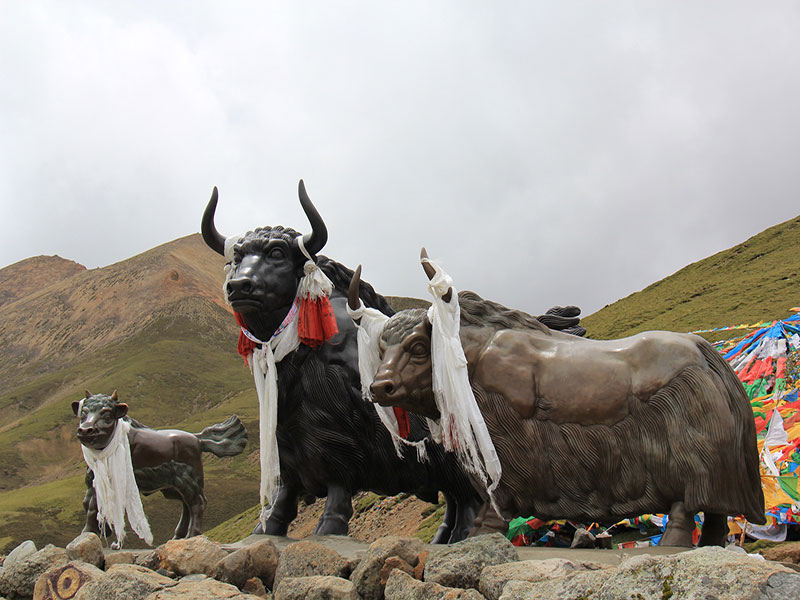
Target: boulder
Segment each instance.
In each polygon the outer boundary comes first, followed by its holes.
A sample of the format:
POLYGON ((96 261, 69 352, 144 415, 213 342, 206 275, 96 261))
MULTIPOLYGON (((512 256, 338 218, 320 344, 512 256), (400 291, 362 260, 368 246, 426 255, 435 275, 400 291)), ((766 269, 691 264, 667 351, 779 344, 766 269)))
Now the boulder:
POLYGON ((18 596, 31 597, 37 580, 45 572, 57 567, 63 566, 69 562, 66 551, 49 543, 41 550, 17 560, 9 566, 5 566, 0 572, 0 596, 11 597, 18 596))
POLYGON ((250 578, 259 578, 267 589, 272 589, 279 560, 280 554, 274 543, 270 540, 265 539, 236 551, 226 556, 216 565, 215 578, 220 581, 234 585, 241 589, 250 578))
POLYGON ((759 551, 767 560, 797 564, 800 564, 800 542, 791 542, 759 551))
POLYGON ((261 579, 257 577, 252 577, 245 582, 241 589, 243 592, 264 598, 272 598, 271 593, 267 591, 261 579))
POLYGON ((164 569, 180 576, 201 573, 213 577, 216 573, 216 568, 219 562, 227 556, 227 552, 218 544, 203 536, 197 536, 189 538, 171 540, 155 549, 156 569, 164 569))
POLYGON ((108 570, 111 566, 119 564, 136 564, 138 553, 130 551, 121 550, 117 551, 112 551, 105 554, 105 569, 108 570))
POLYGON ((477 590, 447 587, 431 582, 423 582, 413 578, 405 572, 395 569, 390 575, 384 588, 385 600, 483 600, 483 596, 477 590))
POLYGON ((276 589, 281 580, 286 577, 332 576, 346 579, 350 573, 350 567, 348 561, 336 552, 317 542, 309 541, 301 541, 289 545, 281 553, 274 579, 274 589, 276 589))
MULTIPOLYGON (((427 547, 420 539, 395 536, 388 536, 375 541, 371 544, 350 577, 355 586, 357 591, 362 598, 372 598, 379 600, 383 597, 383 588, 390 571, 381 573, 388 558, 395 557, 413 568, 418 564, 420 554, 424 552, 427 547)), ((399 562, 394 566, 400 566, 399 562)))
POLYGON ((146 596, 145 600, 262 600, 260 597, 241 592, 237 587, 203 576, 193 576, 182 579, 173 586, 156 591, 146 596))
POLYGON ((75 600, 107 600, 111 598, 123 598, 127 600, 142 600, 154 592, 177 585, 175 581, 142 566, 130 564, 117 564, 109 567, 102 577, 92 580, 85 584, 75 596, 75 600))
POLYGON ((423 581, 437 583, 446 587, 469 588, 478 588, 481 572, 486 567, 520 560, 518 554, 514 546, 499 532, 467 539, 442 549, 431 550, 426 561, 423 581))
POLYGON ((718 600, 738 600, 745 597, 751 600, 773 600, 800 597, 800 573, 776 563, 728 551, 718 547, 707 547, 671 555, 639 555, 626 560, 616 569, 605 569, 601 571, 577 571, 567 576, 533 583, 517 581, 507 582, 500 600, 557 600, 582 598, 586 600, 601 600, 621 598, 639 598, 643 600, 669 598, 714 598, 718 600))
POLYGON ((595 548, 595 535, 584 528, 579 528, 575 531, 570 548, 595 548))
POLYGON ((80 561, 91 564, 98 568, 103 569, 105 560, 103 552, 102 540, 93 532, 84 532, 70 542, 66 547, 67 554, 69 559, 75 561, 80 561))
POLYGON ((87 562, 73 561, 66 565, 48 570, 37 579, 33 593, 33 600, 68 600, 73 599, 80 589, 89 582, 104 576, 104 572, 94 565, 87 562))
POLYGON ((566 559, 554 558, 542 560, 529 560, 490 566, 484 568, 481 574, 478 589, 487 600, 499 600, 505 586, 509 581, 524 581, 533 582, 564 577, 578 570, 603 568, 597 563, 575 563, 566 559))
POLYGON ((315 576, 293 577, 288 576, 283 578, 276 585, 274 592, 274 600, 361 600, 352 582, 344 578, 333 576, 315 576))
POLYGON ((37 550, 35 543, 30 540, 26 540, 17 546, 7 555, 2 563, 4 567, 9 567, 19 560, 35 553, 37 550))

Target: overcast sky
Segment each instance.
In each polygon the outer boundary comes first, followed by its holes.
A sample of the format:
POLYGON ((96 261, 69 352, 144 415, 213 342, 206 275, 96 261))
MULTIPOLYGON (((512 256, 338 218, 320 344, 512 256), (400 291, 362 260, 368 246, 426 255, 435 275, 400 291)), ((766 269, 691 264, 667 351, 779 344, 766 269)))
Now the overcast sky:
POLYGON ((417 261, 420 245, 442 261, 458 287, 536 314, 553 304, 578 304, 587 315, 681 268, 800 214, 800 1, 529 2, 423 1, 383 2, 51 2, 0 0, 0 267, 37 254, 57 254, 93 268, 108 265, 195 231, 214 184, 221 190, 216 226, 226 235, 277 223, 309 231, 296 198, 300 177, 330 229, 325 254, 352 267, 363 262, 365 277, 382 293, 425 297, 425 279, 417 261))

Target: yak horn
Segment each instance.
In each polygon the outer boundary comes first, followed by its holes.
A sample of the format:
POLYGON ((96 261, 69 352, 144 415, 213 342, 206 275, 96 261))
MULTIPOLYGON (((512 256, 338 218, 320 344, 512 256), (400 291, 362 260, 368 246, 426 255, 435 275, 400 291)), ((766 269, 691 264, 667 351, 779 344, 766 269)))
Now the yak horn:
POLYGON ((298 191, 299 199, 302 207, 312 227, 312 232, 303 236, 303 244, 308 253, 313 256, 321 250, 327 241, 328 237, 327 229, 321 217, 308 196, 302 178, 299 182, 298 191))
MULTIPOLYGON (((428 262, 429 258, 428 254, 425 248, 423 246, 420 253, 420 258, 423 269, 429 280, 433 279, 436 273, 435 268, 428 262)), ((452 287, 450 287, 446 293, 442 297, 443 301, 449 303, 452 297, 452 287)))
POLYGON ((89 399, 92 395, 90 391, 89 390, 85 390, 85 398, 89 399))
MULTIPOLYGON (((348 305, 353 312, 358 309, 360 305, 360 300, 359 296, 361 279, 360 279, 362 267, 359 263, 351 279, 348 290, 348 305)), ((360 320, 360 319, 356 320, 357 324, 360 320)))
POLYGON ((111 398, 113 400, 118 400, 118 396, 116 388, 112 393, 111 398))
POLYGON ((202 218, 201 227, 202 236, 205 242, 211 249, 224 256, 225 240, 226 238, 218 232, 214 224, 214 219, 218 198, 218 188, 215 186, 202 218))

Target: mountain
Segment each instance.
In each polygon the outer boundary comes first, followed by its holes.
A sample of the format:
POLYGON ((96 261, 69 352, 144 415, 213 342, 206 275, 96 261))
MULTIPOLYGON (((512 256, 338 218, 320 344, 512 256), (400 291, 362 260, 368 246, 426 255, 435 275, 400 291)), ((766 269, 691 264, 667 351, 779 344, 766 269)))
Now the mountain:
MULTIPOLYGON (((689 265, 674 274, 611 304, 581 320, 592 338, 603 339, 628 336, 646 330, 692 331, 700 329, 753 323, 788 317, 791 308, 800 306, 800 216, 766 230, 731 248, 689 265)), ((735 335, 728 331, 727 338, 735 335)))
MULTIPOLYGON (((0 279, 6 292, 0 304, 0 538, 0 550, 27 537, 37 542, 69 542, 82 528, 85 465, 74 433, 77 423, 69 404, 84 395, 84 390, 107 393, 117 388, 121 399, 129 404, 131 416, 155 428, 174 427, 194 431, 238 413, 251 433, 251 440, 257 437, 257 402, 250 374, 235 351, 238 330, 222 299, 222 259, 206 247, 197 233, 163 245, 122 262, 91 271, 58 257, 33 257, 0 270, 0 279)), ((205 456, 208 505, 206 521, 210 527, 257 503, 257 460, 253 461, 254 444, 250 443, 243 456, 226 459, 205 456)), ((179 503, 158 497, 147 498, 145 506, 157 540, 167 539, 178 520, 179 503)))

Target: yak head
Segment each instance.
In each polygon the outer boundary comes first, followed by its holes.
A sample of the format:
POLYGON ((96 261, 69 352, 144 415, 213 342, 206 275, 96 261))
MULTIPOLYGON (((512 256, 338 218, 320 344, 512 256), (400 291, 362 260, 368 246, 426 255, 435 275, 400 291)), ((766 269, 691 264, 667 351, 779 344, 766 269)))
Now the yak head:
POLYGON ((84 400, 71 402, 74 414, 80 419, 77 431, 77 437, 83 445, 94 450, 101 450, 107 446, 116 428, 118 420, 126 416, 128 409, 127 404, 118 402, 117 392, 115 389, 111 396, 100 394, 93 395, 86 390, 84 400))
POLYGON ((436 420, 440 417, 432 389, 431 326, 424 309, 407 309, 397 313, 388 320, 380 337, 379 348, 381 362, 370 388, 373 401, 383 406, 397 406, 417 414, 436 420))
MULTIPOLYGON (((379 341, 379 354, 381 361, 370 388, 372 401, 384 406, 396 406, 417 414, 436 420, 441 417, 435 401, 432 384, 431 338, 432 328, 425 309, 406 309, 396 313, 384 324, 379 341)), ((360 283, 361 266, 354 273, 348 292, 348 303, 353 310, 358 307, 358 291, 360 283)), ((429 264, 423 263, 426 274, 432 278, 434 271, 429 264)), ((446 302, 450 301, 452 294, 452 287, 444 297, 446 302)), ((423 257, 427 259, 427 254, 423 248, 423 257)))
POLYGON ((202 236, 208 246, 228 259, 230 270, 224 292, 233 309, 245 320, 247 327, 254 335, 263 340, 268 340, 277 329, 292 306, 307 259, 300 249, 301 240, 309 255, 313 257, 321 250, 327 240, 327 230, 323 221, 306 193, 304 183, 300 179, 298 192, 301 205, 311 224, 312 232, 301 237, 297 231, 280 226, 259 228, 249 232, 237 240, 229 240, 226 256, 226 237, 219 233, 213 223, 218 199, 218 192, 216 186, 202 218, 202 236))

